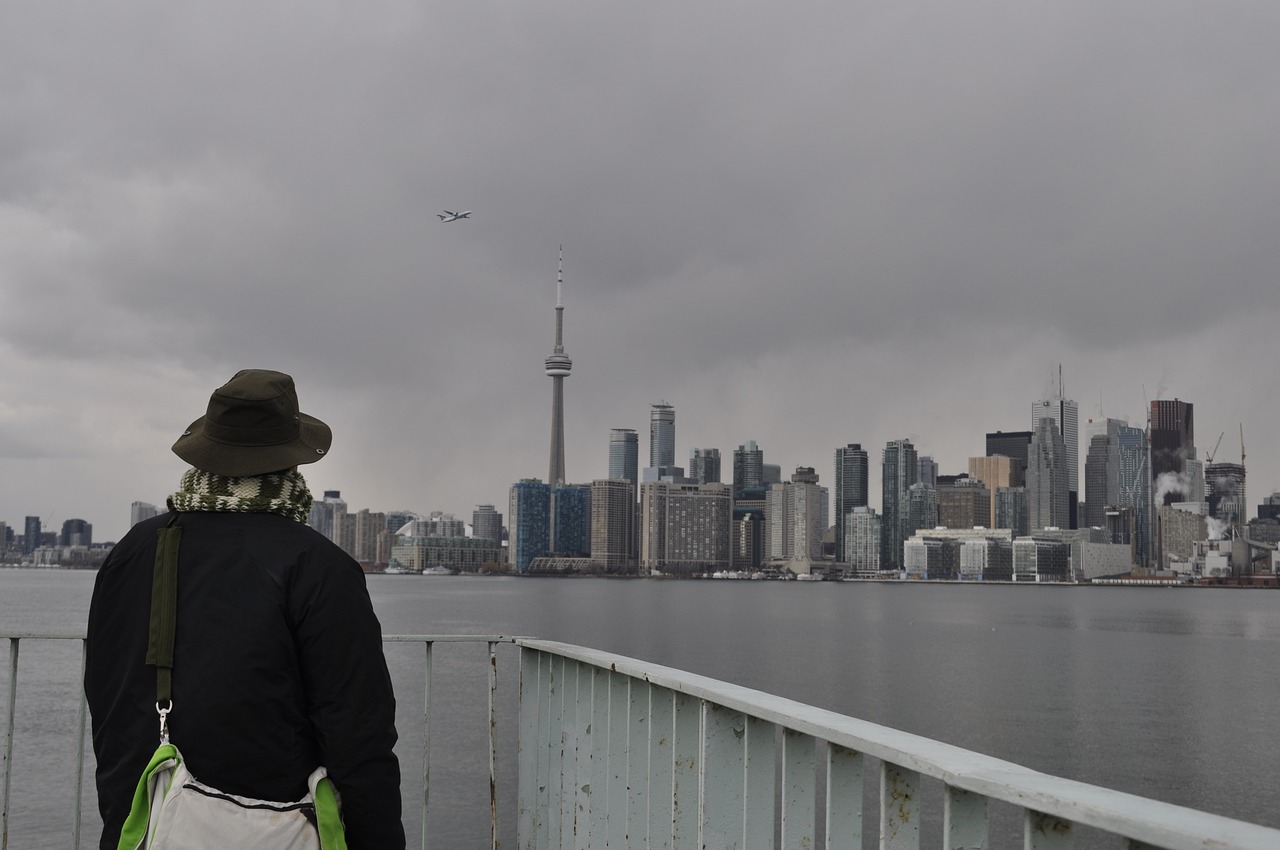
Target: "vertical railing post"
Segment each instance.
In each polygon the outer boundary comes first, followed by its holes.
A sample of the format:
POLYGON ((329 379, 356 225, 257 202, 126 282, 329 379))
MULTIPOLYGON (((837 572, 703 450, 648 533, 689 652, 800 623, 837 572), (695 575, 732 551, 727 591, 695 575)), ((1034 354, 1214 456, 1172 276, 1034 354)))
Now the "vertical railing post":
POLYGON ((786 850, 803 850, 815 846, 816 806, 816 740, 810 735, 785 729, 783 739, 782 847, 786 850))
POLYGON ((7 703, 8 709, 3 757, 2 783, 2 796, 0 796, 0 850, 7 850, 9 831, 9 813, 16 707, 17 665, 19 653, 19 637, 10 637, 10 655, 7 703))
POLYGON ((488 722, 489 789, 491 822, 491 850, 498 850, 499 837, 498 828, 498 807, 496 773, 496 739, 495 735, 496 719, 496 710, 495 701, 497 686, 497 665, 496 642, 488 641, 489 665, 488 722))
POLYGON ((729 848, 743 846, 744 815, 745 761, 744 751, 746 720, 745 715, 712 703, 704 703, 700 785, 700 848, 729 848))
POLYGON ((76 850, 80 847, 80 841, 82 821, 82 800, 84 776, 85 748, 87 721, 87 696, 83 686, 87 665, 87 639, 81 641, 82 648, 79 681, 82 685, 77 688, 80 697, 79 702, 78 735, 74 807, 74 816, 72 846, 76 850))
POLYGON ((1072 823, 1056 816, 1026 808, 1024 820, 1024 850, 1070 850, 1073 846, 1072 823))
POLYGON ((745 727, 744 802, 743 850, 773 849, 776 821, 776 726, 770 722, 748 715, 745 727))
POLYGON ((648 761, 650 766, 647 789, 648 807, 646 831, 648 850, 671 850, 672 846, 673 751, 674 721, 674 693, 666 687, 649 686, 649 715, 651 727, 648 754, 648 761))
POLYGON ((517 782, 517 850, 534 850, 536 843, 535 815, 537 787, 537 756, 539 751, 538 724, 540 653, 522 646, 519 648, 520 670, 518 701, 519 725, 518 729, 517 782))
POLYGON ((627 803, 626 846, 635 850, 644 850, 648 845, 648 784, 651 720, 649 716, 650 686, 636 679, 630 681, 627 738, 627 803))
POLYGON ((947 846, 957 848, 985 848, 988 843, 988 813, 987 800, 985 796, 947 785, 945 789, 944 800, 944 833, 947 846))
POLYGON ((828 747, 827 766, 826 848, 861 848, 863 824, 863 755, 830 743, 828 747))
POLYGON ((919 774, 888 762, 881 763, 880 825, 880 850, 919 850, 919 824, 921 810, 918 791, 919 774))
POLYGON ((698 698, 675 692, 672 752, 673 763, 672 784, 672 847, 681 850, 696 850, 699 846, 699 784, 701 753, 701 702, 698 698))
POLYGON ((591 846, 602 847, 608 830, 610 719, 610 673, 594 665, 590 670, 591 716, 591 740, 592 752, 588 780, 590 793, 589 834, 591 846))
POLYGON ((428 824, 430 775, 430 714, 433 661, 433 642, 425 641, 424 678, 422 774, 423 779, 422 810, 421 814, 422 824, 422 849, 428 850, 429 846, 428 836, 429 832, 428 824))

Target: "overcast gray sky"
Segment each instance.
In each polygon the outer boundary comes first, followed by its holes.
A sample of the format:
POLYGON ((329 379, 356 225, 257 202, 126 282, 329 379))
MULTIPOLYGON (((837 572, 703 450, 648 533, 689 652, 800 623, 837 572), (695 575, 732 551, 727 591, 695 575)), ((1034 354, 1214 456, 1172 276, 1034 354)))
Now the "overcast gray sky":
POLYGON ((859 441, 874 457, 873 505, 879 506, 878 456, 886 441, 908 436, 948 474, 963 470, 989 430, 1029 430, 1030 403, 1051 388, 1059 363, 1083 421, 1101 413, 1143 423, 1145 398, 1192 401, 1202 458, 1225 430, 1218 459, 1237 459, 1244 424, 1251 506, 1280 486, 1276 368, 1280 104, 1276 3, 1083 0, 1034 2, 563 2, 13 2, 0 8, 0 522, 90 520, 98 540, 121 536, 133 500, 162 503, 185 468, 168 447, 238 368, 276 368, 295 375, 303 408, 334 427, 332 456, 305 470, 313 492, 340 489, 352 509, 446 511, 467 518, 477 502, 505 508, 512 481, 547 476, 551 387, 541 361, 552 350, 557 249, 564 244, 567 462, 572 481, 604 476, 610 427, 637 428, 646 458, 649 404, 663 399, 677 408, 677 459, 694 447, 732 448, 754 438, 772 464, 814 466, 829 486, 835 446, 859 441), (474 209, 472 220, 441 225, 437 212, 474 209))

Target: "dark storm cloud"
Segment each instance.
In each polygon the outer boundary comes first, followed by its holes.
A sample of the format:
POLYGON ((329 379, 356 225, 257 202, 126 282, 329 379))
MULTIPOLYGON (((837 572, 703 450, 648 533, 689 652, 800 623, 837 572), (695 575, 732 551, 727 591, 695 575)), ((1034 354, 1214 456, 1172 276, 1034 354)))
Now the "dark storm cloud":
MULTIPOLYGON (((1144 390, 1194 399, 1209 431, 1276 418, 1277 405, 1221 378, 1263 357, 1276 326, 1273 286, 1280 193, 1270 163, 1280 112, 1271 44, 1278 13, 1263 4, 1124 3, 957 4, 755 3, 730 9, 711 3, 481 5, 452 3, 99 4, 53 2, 0 11, 0 346, 8 362, 1 397, 37 402, 122 484, 80 515, 109 514, 175 475, 167 435, 198 414, 210 389, 247 364, 293 370, 305 402, 333 421, 338 438, 313 487, 348 491, 353 505, 467 512, 476 501, 503 504, 511 480, 545 473, 550 395, 541 362, 550 349, 558 245, 565 244, 569 476, 583 480, 602 474, 607 427, 644 427, 648 404, 665 396, 679 408, 680 449, 761 439, 772 461, 828 468, 833 446, 860 440, 875 453, 885 440, 913 434, 953 472, 981 448, 981 431, 1024 429, 1028 405, 1059 361, 1086 417, 1102 397, 1110 413, 1141 418, 1144 390), (148 417, 134 437, 102 439, 76 410, 121 422, 148 417), (457 205, 476 211, 472 220, 441 226, 434 213, 457 205)), ((0 409, 0 445, 32 446, 48 421, 16 403, 0 409)), ((74 490, 84 465, 70 460, 31 485, 74 490)), ((1258 446, 1258 492, 1279 481, 1276 456, 1258 446)), ((8 496, 0 520, 29 510, 8 496)))

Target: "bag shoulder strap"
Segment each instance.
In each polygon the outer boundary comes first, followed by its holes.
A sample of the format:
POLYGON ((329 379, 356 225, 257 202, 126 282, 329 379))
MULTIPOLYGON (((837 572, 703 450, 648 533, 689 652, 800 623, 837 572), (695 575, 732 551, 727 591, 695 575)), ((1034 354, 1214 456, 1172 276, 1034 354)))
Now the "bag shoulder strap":
POLYGON ((157 709, 163 707, 166 713, 171 704, 172 692, 172 675, 177 607, 177 562, 182 529, 176 524, 180 514, 175 511, 168 524, 157 532, 157 545, 153 576, 147 653, 145 663, 157 667, 157 709))

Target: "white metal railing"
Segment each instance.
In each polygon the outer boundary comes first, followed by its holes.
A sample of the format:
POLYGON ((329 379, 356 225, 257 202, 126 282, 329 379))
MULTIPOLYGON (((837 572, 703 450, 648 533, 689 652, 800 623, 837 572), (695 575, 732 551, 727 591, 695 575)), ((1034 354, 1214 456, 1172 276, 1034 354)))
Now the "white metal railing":
MULTIPOLYGON (((1009 804, 1020 809, 1025 850, 1070 848, 1078 824, 1123 837, 1126 850, 1280 849, 1280 831, 1048 775, 959 748, 760 692, 666 667, 567 644, 504 636, 386 635, 387 643, 420 643, 424 648, 422 772, 422 848, 429 848, 431 711, 435 644, 485 643, 488 650, 488 746, 490 847, 499 848, 500 816, 515 815, 518 850, 613 848, 777 848, 807 850, 862 847, 864 814, 876 824, 880 850, 917 850, 921 845, 922 779, 940 780, 944 848, 990 848, 988 802, 1009 804), (498 644, 514 643, 520 651, 516 800, 499 800, 498 644), (864 781, 877 781, 877 810, 864 813, 864 781)), ((7 850, 20 643, 24 640, 83 640, 82 634, 0 634, 10 645, 0 800, 0 850, 7 850)), ((79 848, 86 712, 82 694, 71 846, 79 848)))

